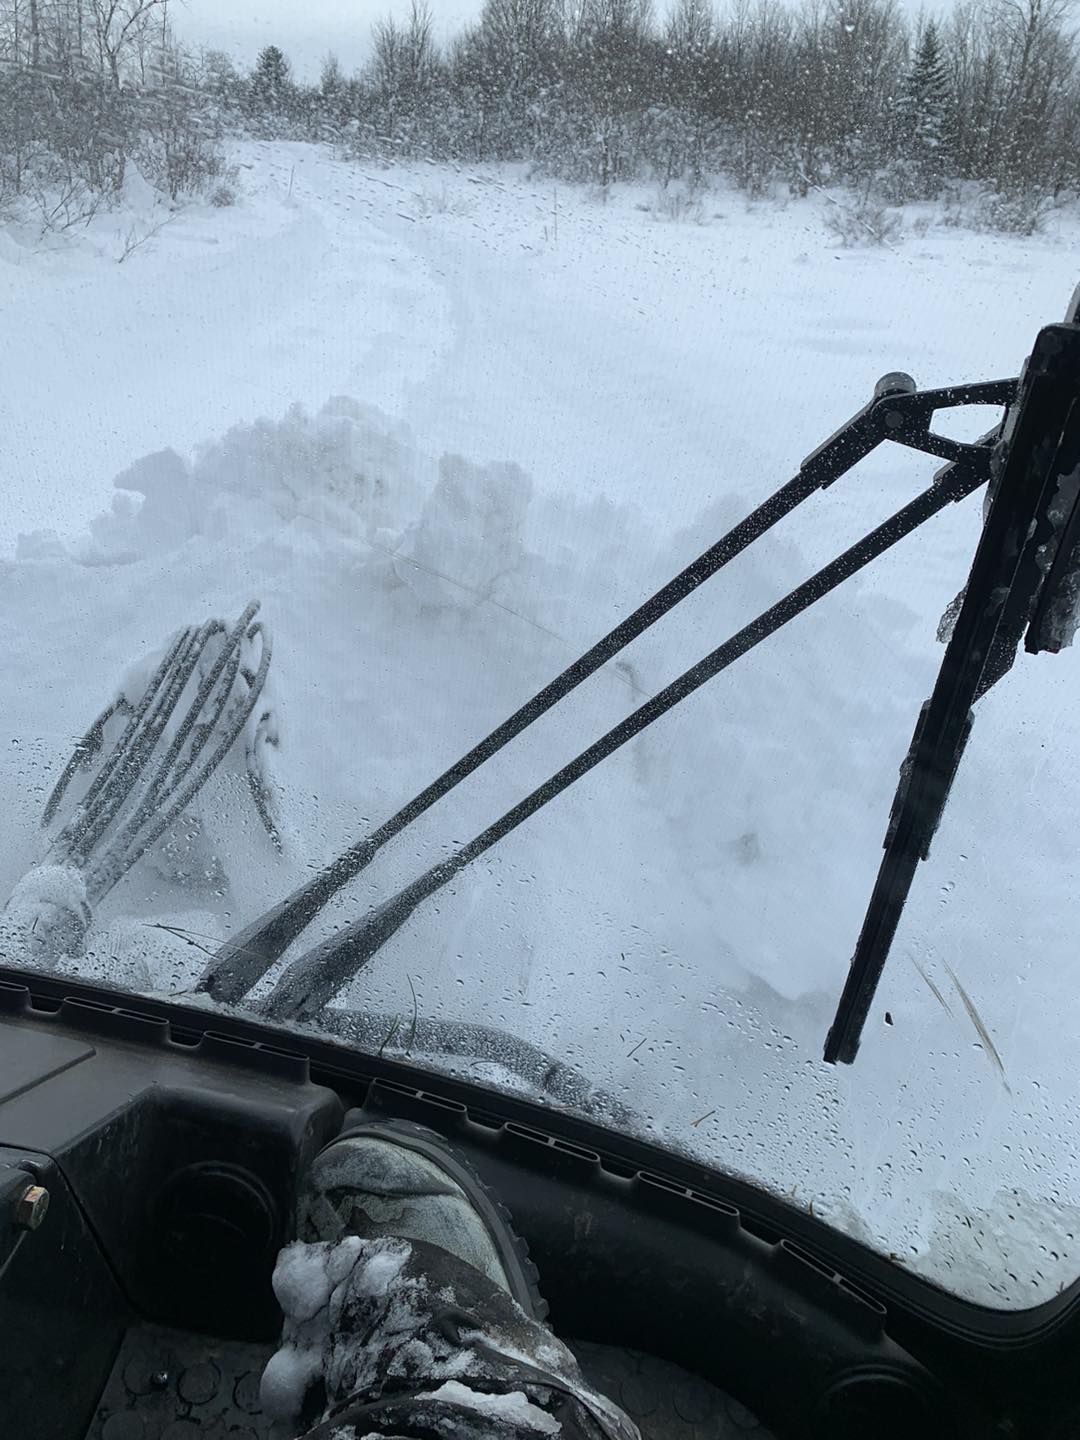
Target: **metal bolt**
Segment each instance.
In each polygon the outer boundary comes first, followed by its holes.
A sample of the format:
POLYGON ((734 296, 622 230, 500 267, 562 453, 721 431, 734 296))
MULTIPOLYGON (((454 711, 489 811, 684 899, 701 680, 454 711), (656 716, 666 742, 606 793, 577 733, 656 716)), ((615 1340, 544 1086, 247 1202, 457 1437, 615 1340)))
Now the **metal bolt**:
POLYGON ((904 372, 889 372, 877 381, 874 391, 874 399, 879 400, 893 395, 912 394, 917 391, 917 384, 913 377, 904 372))
POLYGON ((33 1183, 25 1189, 15 1205, 13 1223, 16 1228, 29 1231, 36 1230, 45 1218, 49 1204, 49 1192, 42 1186, 33 1183))

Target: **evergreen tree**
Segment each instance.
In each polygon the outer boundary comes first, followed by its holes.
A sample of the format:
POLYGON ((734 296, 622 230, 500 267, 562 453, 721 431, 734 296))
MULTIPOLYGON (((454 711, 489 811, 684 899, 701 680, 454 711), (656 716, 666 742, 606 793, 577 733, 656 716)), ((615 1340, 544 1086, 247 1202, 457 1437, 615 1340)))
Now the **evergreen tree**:
POLYGON ((922 198, 936 193, 949 168, 952 133, 953 98, 949 75, 935 22, 929 20, 919 39, 913 64, 906 81, 901 102, 900 148, 902 158, 907 161, 917 197, 922 198))
POLYGON ((288 60, 280 48, 271 44, 260 52, 251 76, 250 89, 252 105, 256 112, 281 112, 288 108, 292 92, 291 68, 288 60))

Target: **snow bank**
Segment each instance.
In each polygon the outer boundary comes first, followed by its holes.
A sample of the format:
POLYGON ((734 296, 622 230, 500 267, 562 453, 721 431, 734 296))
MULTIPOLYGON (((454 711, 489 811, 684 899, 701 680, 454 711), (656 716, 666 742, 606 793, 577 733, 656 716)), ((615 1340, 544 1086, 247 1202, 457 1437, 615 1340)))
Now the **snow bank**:
POLYGON ((73 546, 73 557, 85 564, 127 563, 177 549, 195 539, 240 549, 259 533, 270 539, 313 525, 338 538, 359 537, 392 540, 432 481, 405 428, 353 400, 338 397, 312 416, 295 404, 283 419, 233 427, 221 440, 200 445, 188 461, 169 449, 141 458, 114 479, 117 495, 109 511, 91 522, 89 539, 73 546))
MULTIPOLYGON (((75 541, 22 539, 18 561, 36 574, 49 571, 55 609, 71 612, 80 571, 92 570, 118 615, 133 587, 146 598, 119 626, 137 662, 72 689, 91 696, 114 684, 137 696, 156 660, 163 631, 204 616, 214 592, 261 594, 264 617, 278 636, 274 681, 288 739, 279 761, 285 794, 321 785, 329 761, 342 788, 373 816, 432 777, 443 759, 478 738, 634 603, 728 529, 747 507, 734 496, 709 506, 697 524, 659 548, 631 509, 605 506, 599 530, 594 506, 579 507, 577 551, 548 540, 555 513, 565 535, 566 505, 535 496, 531 480, 515 466, 423 457, 403 427, 353 401, 338 398, 313 415, 293 406, 281 420, 236 427, 185 459, 170 449, 144 457, 118 475, 113 505, 75 541), (312 752, 298 717, 314 698, 337 730, 333 749, 312 752), (405 753, 396 739, 411 724, 420 743, 405 753), (366 680, 382 668, 379 694, 370 694, 366 680), (365 738, 354 750, 345 720, 365 738)), ((576 887, 583 853, 614 856, 603 883, 617 887, 605 908, 614 915, 642 884, 654 904, 651 941, 729 976, 755 976, 792 998, 826 983, 835 969, 836 916, 818 904, 831 864, 817 838, 841 825, 862 849, 877 841, 898 738, 887 726, 904 711, 894 696, 849 694, 846 677, 883 646, 916 678, 927 668, 893 643, 897 608, 865 594, 855 615, 834 607, 828 621, 848 672, 831 675, 820 653, 786 632, 652 730, 526 829, 511 863, 547 870, 543 898, 529 891, 533 918, 569 940, 582 916, 556 899, 564 883, 576 887), (804 914, 803 945, 792 955, 786 926, 770 945, 761 907, 781 891, 804 914), (797 719, 798 751, 761 736, 762 719, 797 719), (865 731, 855 751, 835 717, 838 705, 859 709, 865 731)), ((496 762, 488 798, 482 781, 463 792, 466 816, 499 809, 602 732, 804 574, 808 567, 790 543, 748 555, 610 667, 496 762)), ((199 810, 239 895, 252 841, 220 824, 221 795, 199 810)), ((328 835, 307 833, 295 817, 289 864, 326 847, 328 835)), ((486 883, 464 880, 464 897, 486 883)))
POLYGON ((410 525, 395 552, 395 571, 424 603, 466 605, 495 599, 500 578, 520 569, 525 558, 523 528, 532 493, 531 481, 518 466, 504 464, 477 466, 458 456, 444 456, 440 462, 438 484, 426 499, 418 519, 410 525))

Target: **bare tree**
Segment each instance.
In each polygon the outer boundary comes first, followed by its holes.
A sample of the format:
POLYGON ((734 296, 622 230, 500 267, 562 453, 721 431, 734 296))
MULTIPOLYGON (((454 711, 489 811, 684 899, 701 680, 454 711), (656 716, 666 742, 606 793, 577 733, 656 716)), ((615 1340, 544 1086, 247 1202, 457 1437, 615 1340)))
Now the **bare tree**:
POLYGON ((372 66, 372 76, 376 85, 386 89, 396 88, 400 81, 403 67, 404 37, 401 29, 392 15, 375 23, 372 32, 373 55, 372 66))
POLYGON ((125 60, 129 55, 135 54, 149 27, 167 6, 167 0, 88 0, 95 44, 102 70, 107 72, 114 86, 119 88, 125 60))
POLYGON ((371 76, 378 103, 384 137, 396 142, 402 138, 399 132, 405 123, 411 131, 430 120, 430 101, 439 66, 439 56, 434 37, 434 24, 431 11, 425 0, 412 0, 409 20, 402 26, 392 16, 376 23, 373 29, 373 54, 371 76))
POLYGON ((484 34, 503 56, 512 57, 534 55, 561 34, 566 20, 566 6, 563 0, 485 0, 479 23, 484 34))
POLYGON ((669 47, 678 54, 694 56, 707 52, 716 38, 717 18, 710 0, 677 0, 668 17, 665 29, 665 38, 669 47))
POLYGON ((406 82, 414 92, 420 91, 431 83, 437 64, 437 51, 434 38, 434 24, 431 9, 426 0, 411 0, 410 17, 404 33, 403 56, 406 82))

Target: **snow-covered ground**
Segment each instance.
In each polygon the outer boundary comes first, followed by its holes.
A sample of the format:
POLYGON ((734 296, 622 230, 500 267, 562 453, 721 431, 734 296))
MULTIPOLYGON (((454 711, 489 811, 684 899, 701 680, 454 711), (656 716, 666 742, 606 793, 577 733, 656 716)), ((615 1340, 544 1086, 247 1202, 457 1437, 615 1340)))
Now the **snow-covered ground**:
MULTIPOLYGON (((671 223, 645 187, 598 198, 507 172, 351 166, 312 146, 252 143, 241 148, 242 203, 167 216, 133 183, 128 209, 59 244, 0 232, 5 502, 0 518, 1 896, 43 854, 39 808, 73 744, 128 672, 184 624, 260 601, 275 644, 270 686, 281 735, 274 762, 286 851, 279 857, 226 777, 199 806, 207 831, 181 886, 166 854, 150 857, 108 898, 80 969, 156 990, 182 991, 206 957, 149 923, 222 938, 398 806, 779 483, 896 368, 929 385, 1015 374, 1040 323, 1060 318, 1076 278, 1077 223, 1028 240, 932 228, 889 250, 841 251, 828 242, 817 201, 778 206, 713 192, 696 223, 671 223)), ((981 518, 977 497, 945 514, 707 687, 519 830, 413 917, 341 1002, 404 1015, 476 1021, 503 1028, 568 1061, 635 1111, 643 1134, 769 1185, 947 1286, 994 1305, 1046 1300, 1080 1271, 1080 1138, 1073 1101, 1080 897, 1075 850, 1078 666, 1075 656, 1025 658, 983 705, 949 814, 921 873, 856 1066, 831 1070, 819 1056, 874 877, 897 770, 940 659, 936 622, 962 584, 981 518), (1004 1072, 981 1041, 959 987, 986 1024, 1004 1072)), ((486 823, 666 682, 924 486, 935 462, 885 449, 787 520, 390 847, 334 905, 317 934, 356 916, 486 823)), ((984 413, 942 427, 972 437, 989 424, 984 413)))

